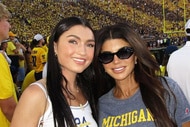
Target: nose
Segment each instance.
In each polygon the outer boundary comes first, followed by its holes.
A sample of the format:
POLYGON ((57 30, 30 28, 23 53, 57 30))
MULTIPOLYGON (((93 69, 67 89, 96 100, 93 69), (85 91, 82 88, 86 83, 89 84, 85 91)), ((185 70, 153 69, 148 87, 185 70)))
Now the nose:
POLYGON ((85 45, 81 45, 83 44, 79 45, 77 48, 79 49, 77 49, 77 53, 81 55, 86 55, 86 50, 85 45))
POLYGON ((120 60, 116 54, 114 54, 113 63, 118 63, 120 60))

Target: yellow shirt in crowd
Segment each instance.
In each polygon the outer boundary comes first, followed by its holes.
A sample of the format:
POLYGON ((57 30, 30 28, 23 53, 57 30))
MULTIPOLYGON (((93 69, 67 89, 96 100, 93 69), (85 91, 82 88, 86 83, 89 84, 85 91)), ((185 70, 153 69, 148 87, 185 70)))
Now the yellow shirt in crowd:
POLYGON ((33 69, 34 69, 36 73, 43 71, 43 68, 47 60, 47 54, 45 50, 41 47, 37 47, 33 48, 33 49, 31 53, 31 59, 33 67, 33 69))
MULTIPOLYGON (((8 63, 2 54, 0 52, 0 99, 6 99, 12 96, 14 96, 14 97, 17 103, 17 98, 15 88, 15 83, 14 85, 12 77, 8 63)), ((1 110, 1 107, 0 110, 0 127, 9 127, 9 122, 4 115, 1 110)))

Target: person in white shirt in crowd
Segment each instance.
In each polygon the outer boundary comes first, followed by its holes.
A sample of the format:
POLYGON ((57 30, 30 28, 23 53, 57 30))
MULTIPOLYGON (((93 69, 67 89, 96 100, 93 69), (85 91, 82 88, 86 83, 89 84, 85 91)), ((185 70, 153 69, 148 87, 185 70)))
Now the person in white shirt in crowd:
POLYGON ((189 102, 190 104, 190 18, 185 25, 185 31, 187 40, 185 45, 181 48, 171 54, 168 61, 167 68, 168 76, 175 80, 180 86, 185 95, 189 102))

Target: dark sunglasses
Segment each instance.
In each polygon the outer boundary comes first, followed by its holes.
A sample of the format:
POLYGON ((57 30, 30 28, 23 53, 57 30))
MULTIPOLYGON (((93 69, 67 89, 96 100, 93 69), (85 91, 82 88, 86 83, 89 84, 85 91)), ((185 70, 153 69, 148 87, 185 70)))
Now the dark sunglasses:
POLYGON ((120 48, 117 52, 113 53, 107 51, 100 53, 98 57, 99 57, 99 61, 103 63, 103 64, 107 64, 113 61, 114 57, 115 54, 119 59, 128 59, 134 52, 133 48, 131 47, 126 47, 128 46, 120 48))

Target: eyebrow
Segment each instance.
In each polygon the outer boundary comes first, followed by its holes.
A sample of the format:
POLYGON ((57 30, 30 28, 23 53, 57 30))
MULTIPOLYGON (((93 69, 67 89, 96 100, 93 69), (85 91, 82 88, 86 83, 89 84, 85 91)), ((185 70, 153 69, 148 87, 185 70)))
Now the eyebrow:
MULTIPOLYGON (((80 40, 81 40, 81 38, 75 35, 69 35, 66 37, 74 37, 80 40)), ((95 40, 94 39, 91 39, 87 40, 87 42, 95 42, 95 40)))

